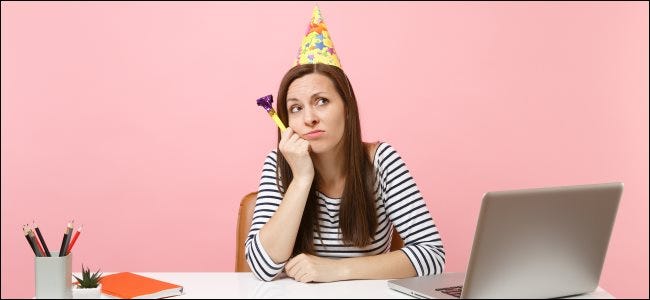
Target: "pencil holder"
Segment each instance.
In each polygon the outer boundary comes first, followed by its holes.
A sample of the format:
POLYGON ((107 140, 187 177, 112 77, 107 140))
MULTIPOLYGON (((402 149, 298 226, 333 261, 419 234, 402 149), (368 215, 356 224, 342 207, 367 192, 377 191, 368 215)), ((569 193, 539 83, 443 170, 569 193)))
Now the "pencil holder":
POLYGON ((72 298, 71 286, 72 284, 72 273, 71 269, 72 261, 72 252, 66 256, 62 257, 58 257, 59 252, 51 252, 52 257, 35 257, 35 290, 36 298, 72 298))

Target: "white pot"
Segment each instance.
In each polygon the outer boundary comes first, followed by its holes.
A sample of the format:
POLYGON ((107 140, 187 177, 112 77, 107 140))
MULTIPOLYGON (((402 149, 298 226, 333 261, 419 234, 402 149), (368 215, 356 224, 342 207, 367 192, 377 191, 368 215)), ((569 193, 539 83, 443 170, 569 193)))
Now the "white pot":
POLYGON ((81 288, 77 285, 74 285, 72 289, 72 295, 73 299, 100 299, 101 297, 101 291, 102 285, 100 284, 95 288, 81 288))

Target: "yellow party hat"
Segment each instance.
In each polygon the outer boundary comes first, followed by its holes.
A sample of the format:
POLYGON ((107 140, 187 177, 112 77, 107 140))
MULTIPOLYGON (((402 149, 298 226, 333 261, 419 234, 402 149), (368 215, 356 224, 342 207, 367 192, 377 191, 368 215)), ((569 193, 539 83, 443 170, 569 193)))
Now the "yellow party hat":
POLYGON ((335 66, 341 68, 340 62, 335 50, 329 33, 320 12, 319 8, 316 5, 313 10, 312 19, 302 40, 302 43, 297 58, 294 62, 293 66, 305 64, 310 64, 321 63, 335 66))

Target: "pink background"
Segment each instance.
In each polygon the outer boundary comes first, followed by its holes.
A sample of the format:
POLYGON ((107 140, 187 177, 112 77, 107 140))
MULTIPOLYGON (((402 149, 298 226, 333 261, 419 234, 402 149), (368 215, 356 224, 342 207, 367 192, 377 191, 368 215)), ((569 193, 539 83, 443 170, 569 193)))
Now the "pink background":
MULTIPOLYGON (((21 232, 21 225, 36 220, 51 248, 57 250, 68 219, 85 228, 75 247, 72 271, 79 271, 82 264, 108 271, 177 271, 234 272, 235 229, 239 198, 257 187, 264 157, 275 145, 275 125, 253 101, 259 97, 277 91, 280 79, 294 58, 315 3, 2 3, 2 297, 32 297, 34 293, 34 258, 21 232)), ((320 3, 337 51, 358 96, 365 141, 382 140, 391 143, 403 156, 414 175, 441 232, 448 255, 447 271, 465 271, 482 193, 493 190, 620 181, 626 184, 600 284, 617 297, 648 298, 648 3, 384 3, 320 3)))

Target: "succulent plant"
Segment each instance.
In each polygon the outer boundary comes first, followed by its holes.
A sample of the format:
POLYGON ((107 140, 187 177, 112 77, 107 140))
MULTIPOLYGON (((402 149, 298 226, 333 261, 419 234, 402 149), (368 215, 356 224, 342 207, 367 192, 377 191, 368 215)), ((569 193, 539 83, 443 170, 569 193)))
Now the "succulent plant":
POLYGON ((82 277, 81 279, 76 276, 73 275, 74 277, 78 282, 79 287, 82 288, 94 288, 98 287, 99 283, 100 282, 102 273, 101 274, 99 269, 95 273, 91 274, 90 268, 84 268, 83 263, 82 266, 82 277))

